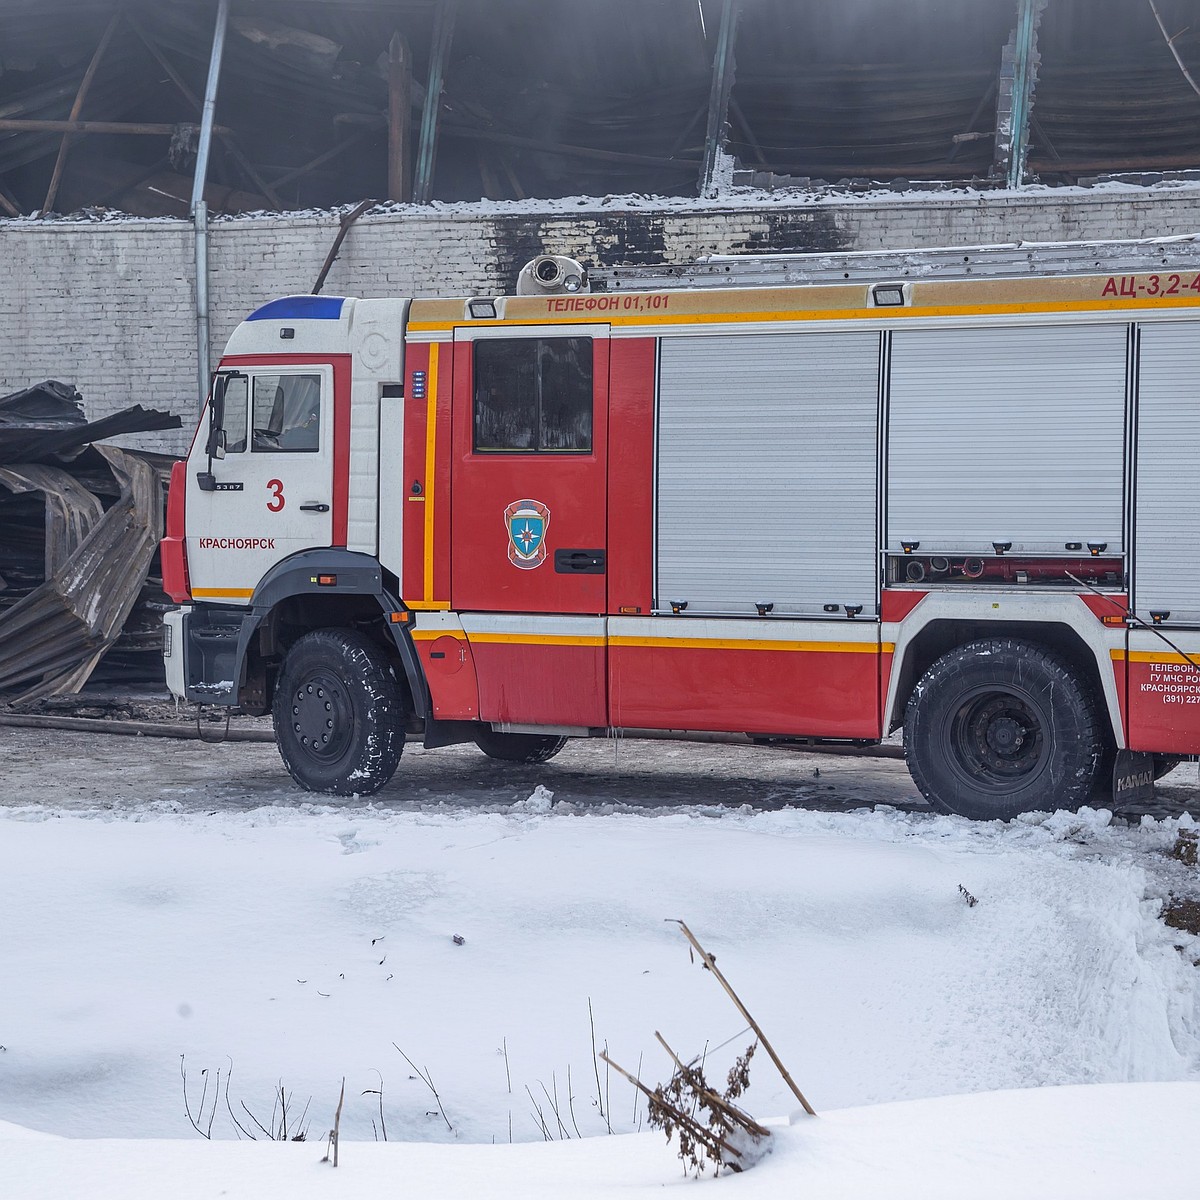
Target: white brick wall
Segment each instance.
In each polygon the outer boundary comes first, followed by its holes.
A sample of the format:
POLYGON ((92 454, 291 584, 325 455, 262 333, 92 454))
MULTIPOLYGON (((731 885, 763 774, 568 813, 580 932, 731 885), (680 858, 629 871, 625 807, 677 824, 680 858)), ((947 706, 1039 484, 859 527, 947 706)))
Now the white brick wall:
MULTIPOLYGON (((486 294, 511 290, 519 266, 539 252, 567 253, 588 262, 688 261, 704 254, 774 249, 819 250, 980 244, 1001 241, 1130 238, 1200 232, 1200 185, 1171 188, 942 196, 910 193, 893 197, 796 203, 771 197, 737 203, 623 204, 619 199, 581 203, 578 209, 481 208, 405 209, 363 218, 350 232, 325 286, 325 293, 365 296, 486 294)), ((136 402, 181 413, 186 428, 131 440, 146 448, 180 453, 187 445, 196 408, 193 243, 190 224, 175 221, 49 222, 0 221, 0 395, 51 376, 77 385, 93 419, 136 402)), ((338 228, 336 216, 306 216, 221 220, 210 226, 213 358, 246 312, 274 296, 310 290, 338 228)))

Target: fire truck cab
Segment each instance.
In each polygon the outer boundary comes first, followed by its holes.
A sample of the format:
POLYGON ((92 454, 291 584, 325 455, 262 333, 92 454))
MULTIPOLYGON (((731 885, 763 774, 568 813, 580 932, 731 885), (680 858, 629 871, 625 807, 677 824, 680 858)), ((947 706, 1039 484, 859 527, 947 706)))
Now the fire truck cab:
POLYGON ((572 259, 536 259, 514 295, 427 300, 284 297, 253 312, 230 339, 190 453, 171 476, 163 582, 180 608, 166 617, 169 687, 187 700, 272 714, 282 760, 302 787, 335 794, 372 793, 392 779, 407 737, 432 747, 470 741, 499 760, 542 762, 573 738, 652 729, 827 743, 873 744, 901 726, 914 782, 937 810, 993 819, 1144 790, 1177 757, 1200 754, 1200 492, 1192 476, 1200 456, 1200 265, 1176 248, 1178 261, 1138 249, 1136 269, 992 274, 848 270, 797 283, 795 265, 712 263, 699 275, 611 273, 599 291, 572 259))

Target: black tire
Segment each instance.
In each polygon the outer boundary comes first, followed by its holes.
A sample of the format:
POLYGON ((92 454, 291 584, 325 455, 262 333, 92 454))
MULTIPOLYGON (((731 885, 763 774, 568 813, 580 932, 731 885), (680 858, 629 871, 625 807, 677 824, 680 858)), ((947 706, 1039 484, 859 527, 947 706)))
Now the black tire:
POLYGON ((1024 812, 1077 808, 1089 800, 1104 750, 1104 732, 1092 688, 1064 658, 1043 646, 1015 639, 992 639, 963 645, 936 661, 918 683, 908 703, 904 728, 905 756, 915 784, 935 810, 976 819, 1011 819, 1024 812))
POLYGON ((551 735, 497 732, 484 726, 475 736, 474 740, 479 749, 491 758, 512 763, 531 764, 546 762, 559 753, 567 743, 568 738, 551 735))
POLYGON ((324 629, 303 636, 290 648, 276 687, 272 711, 277 746, 284 763, 294 780, 308 790, 339 795, 371 795, 390 780, 399 762, 404 744, 403 710, 397 685, 383 652, 365 636, 345 629, 324 629))

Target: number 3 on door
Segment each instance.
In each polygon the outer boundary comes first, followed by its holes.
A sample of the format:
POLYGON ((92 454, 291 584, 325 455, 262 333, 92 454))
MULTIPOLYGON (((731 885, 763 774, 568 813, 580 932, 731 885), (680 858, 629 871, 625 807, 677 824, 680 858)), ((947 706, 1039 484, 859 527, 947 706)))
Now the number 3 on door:
POLYGON ((271 479, 266 486, 272 491, 272 498, 267 504, 268 510, 272 512, 280 512, 285 506, 286 501, 283 492, 283 484, 281 480, 277 479, 271 479))

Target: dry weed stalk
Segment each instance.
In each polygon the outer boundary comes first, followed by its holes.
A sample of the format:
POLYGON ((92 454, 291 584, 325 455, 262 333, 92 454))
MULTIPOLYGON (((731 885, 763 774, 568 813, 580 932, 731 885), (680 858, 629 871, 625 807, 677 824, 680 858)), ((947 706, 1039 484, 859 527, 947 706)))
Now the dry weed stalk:
POLYGON ((673 1061, 675 1070, 666 1084, 653 1089, 608 1057, 607 1048, 596 1056, 624 1076, 646 1100, 649 1124, 664 1131, 668 1139, 678 1138, 679 1155, 687 1169, 700 1176, 710 1164, 717 1175, 724 1168, 740 1173, 752 1160, 747 1157, 761 1141, 770 1137, 770 1131, 734 1103, 748 1087, 750 1062, 760 1043, 807 1114, 816 1115, 758 1025, 709 955, 683 921, 676 921, 705 969, 713 974, 757 1037, 729 1070, 723 1092, 718 1092, 705 1077, 703 1059, 684 1062, 657 1031, 656 1038, 673 1061))
POLYGON ((451 1134, 456 1132, 445 1112, 440 1096, 432 1080, 428 1068, 420 1069, 394 1041, 393 1045, 413 1070, 418 1078, 426 1085, 431 1092, 437 1105, 436 1111, 442 1118, 451 1134))
POLYGON ((374 1118, 372 1118, 372 1126, 376 1141, 388 1141, 383 1102, 383 1094, 384 1082, 382 1074, 376 1069, 375 1073, 379 1076, 379 1087, 375 1089, 366 1089, 360 1094, 365 1095, 373 1094, 377 1096, 379 1117, 379 1126, 376 1126, 374 1118))
POLYGON ((602 1054, 605 1060, 646 1097, 649 1125, 663 1129, 668 1141, 677 1136, 680 1159, 699 1177, 710 1164, 717 1175, 723 1167, 740 1173, 748 1149, 770 1136, 770 1132, 733 1103, 748 1084, 749 1063, 757 1044, 752 1044, 731 1069, 724 1094, 718 1094, 709 1084, 699 1063, 683 1063, 661 1036, 655 1034, 677 1065, 668 1083, 652 1090, 639 1079, 602 1054))
MULTIPOLYGON (((208 1093, 209 1079, 207 1067, 200 1072, 204 1081, 196 1115, 192 1113, 188 1090, 185 1055, 181 1055, 181 1074, 185 1112, 189 1121, 197 1132, 207 1140, 211 1140, 212 1127, 221 1088, 220 1069, 217 1070, 214 1093, 211 1106, 208 1110, 207 1121, 205 1117, 205 1110, 208 1103, 208 1093)), ((229 1087, 226 1083, 226 1095, 229 1087)))
POLYGON ((339 1099, 335 1114, 334 1124, 328 1136, 327 1151, 321 1162, 331 1162, 335 1169, 339 1164, 340 1122, 345 1095, 345 1078, 343 1077, 339 1099))
MULTIPOLYGON (((204 1081, 196 1112, 192 1111, 185 1056, 181 1055, 181 1074, 185 1112, 194 1129, 207 1140, 211 1140, 214 1120, 218 1106, 223 1096, 226 1109, 240 1139, 258 1140, 253 1130, 239 1120, 233 1109, 230 1097, 230 1083, 233 1071, 233 1064, 231 1059, 223 1082, 220 1068, 216 1070, 211 1095, 209 1070, 205 1068, 200 1072, 204 1081)), ((294 1117, 294 1106, 291 1095, 280 1081, 273 1094, 273 1109, 269 1120, 265 1125, 242 1100, 238 1104, 253 1125, 266 1139, 280 1141, 304 1141, 307 1137, 307 1115, 311 1099, 306 1103, 298 1119, 294 1117)))
POLYGON ((605 1122, 608 1134, 612 1134, 613 1130, 611 1122, 611 1106, 606 1106, 606 1098, 608 1094, 609 1075, 606 1069, 605 1085, 602 1090, 598 1068, 596 1064, 598 1059, 603 1059, 607 1065, 611 1065, 606 1057, 607 1051, 607 1042, 603 1054, 597 1054, 594 1019, 591 999, 589 996, 588 1001, 589 1020, 596 1090, 596 1102, 599 1114, 605 1122))
POLYGON ((758 1025, 723 975, 716 966, 715 958, 704 949, 683 921, 677 919, 673 922, 678 924, 682 932, 701 959, 702 966, 711 972, 721 985, 741 1014, 746 1020, 783 1079, 808 1114, 815 1117, 816 1113, 798 1087, 758 1025))
POLYGON ((306 1120, 312 1097, 307 1101, 299 1118, 293 1122, 289 1131, 289 1107, 291 1096, 280 1081, 274 1094, 271 1118, 268 1125, 264 1125, 243 1101, 239 1101, 241 1108, 268 1140, 287 1141, 307 1141, 307 1127, 306 1120))

